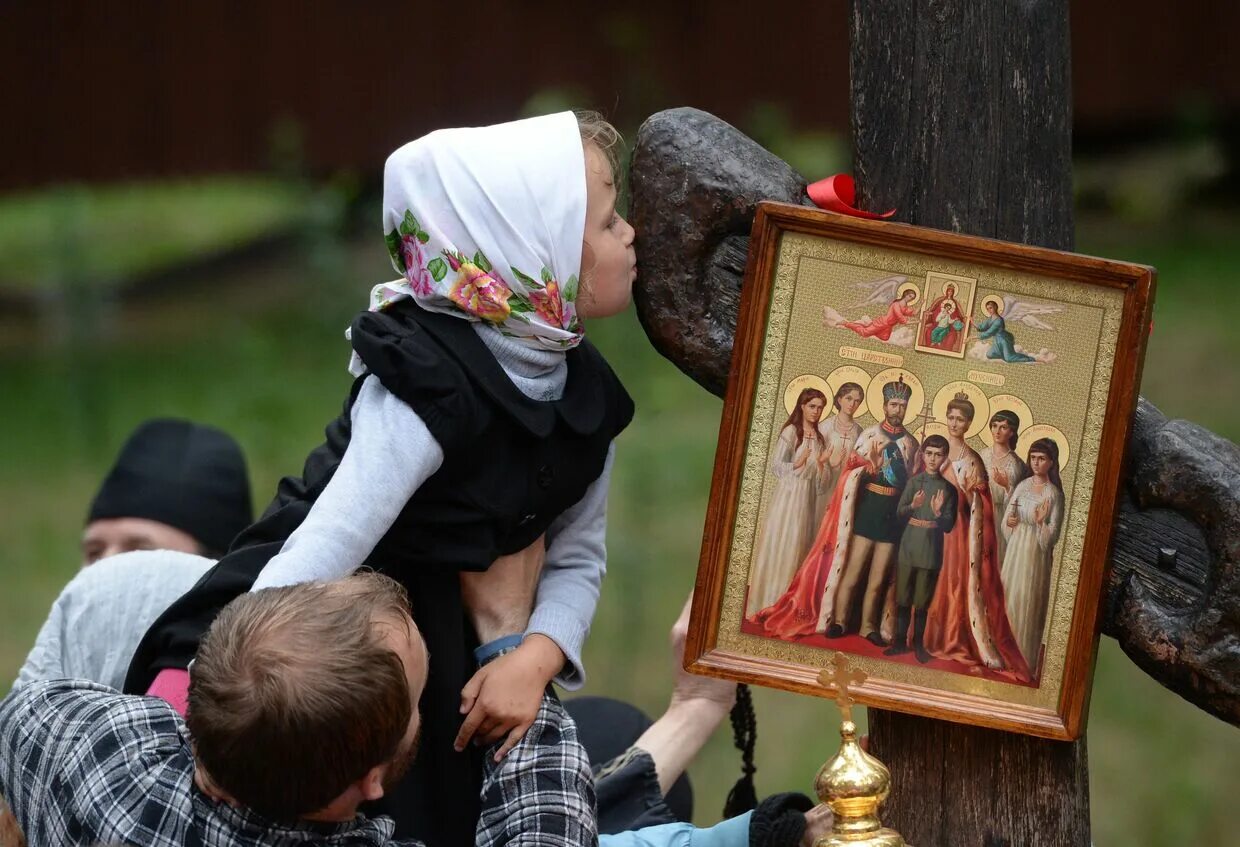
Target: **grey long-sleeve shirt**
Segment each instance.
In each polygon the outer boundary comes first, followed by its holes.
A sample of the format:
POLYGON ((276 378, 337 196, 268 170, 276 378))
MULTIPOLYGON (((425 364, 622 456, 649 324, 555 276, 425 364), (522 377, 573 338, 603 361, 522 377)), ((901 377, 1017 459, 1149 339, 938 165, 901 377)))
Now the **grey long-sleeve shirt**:
MULTIPOLYGON (((252 590, 312 580, 327 580, 342 577, 359 567, 424 481, 437 471, 443 460, 443 451, 414 409, 387 391, 376 377, 367 377, 351 409, 352 433, 348 447, 333 477, 298 528, 258 577, 252 590)), ((556 681, 569 690, 580 688, 586 678, 580 655, 594 614, 606 562, 605 534, 607 494, 615 450, 612 444, 602 473, 578 503, 554 520, 547 532, 547 552, 535 605, 526 633, 540 633, 554 640, 568 661, 556 681)), ((564 352, 533 348, 505 338, 488 325, 475 324, 475 330, 516 386, 530 398, 547 402, 561 397, 568 372, 564 352)))

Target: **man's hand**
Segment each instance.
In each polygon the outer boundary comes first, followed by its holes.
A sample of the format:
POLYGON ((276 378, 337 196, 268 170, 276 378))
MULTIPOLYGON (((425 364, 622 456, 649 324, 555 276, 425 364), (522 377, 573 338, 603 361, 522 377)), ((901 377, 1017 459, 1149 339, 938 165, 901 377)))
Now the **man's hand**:
POLYGON ((830 832, 833 822, 833 814, 829 806, 823 804, 819 804, 805 814, 806 822, 806 828, 800 843, 802 847, 813 847, 817 840, 830 832))
POLYGON ((461 572, 460 579, 463 604, 480 642, 484 644, 495 639, 524 632, 533 608, 536 590, 545 556, 545 539, 541 536, 523 551, 498 558, 486 572, 461 572))
POLYGON ((527 637, 515 651, 502 656, 479 669, 463 689, 460 711, 468 714, 453 745, 459 753, 472 740, 477 744, 490 744, 508 736, 493 758, 498 762, 519 742, 536 718, 546 686, 563 665, 566 657, 555 642, 543 635, 535 633, 527 637))
POLYGON ((882 468, 883 459, 884 445, 877 439, 873 439, 869 446, 867 458, 871 474, 875 474, 882 468))

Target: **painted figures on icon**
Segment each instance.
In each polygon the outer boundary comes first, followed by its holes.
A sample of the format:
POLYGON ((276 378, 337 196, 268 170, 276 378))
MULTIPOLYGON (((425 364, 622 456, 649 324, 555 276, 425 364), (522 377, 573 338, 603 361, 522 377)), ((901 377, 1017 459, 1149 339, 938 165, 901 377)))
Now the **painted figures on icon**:
POLYGON ((775 602, 784 591, 809 549, 842 467, 861 431, 852 417, 865 398, 861 385, 847 381, 835 391, 832 400, 835 412, 824 420, 822 416, 828 402, 826 395, 818 388, 804 388, 797 396, 793 410, 781 430, 770 469, 777 482, 768 512, 771 516, 762 528, 756 549, 750 592, 754 602, 764 606, 775 602))
MULTIPOLYGON (((1005 394, 989 398, 972 383, 951 383, 939 391, 934 403, 936 422, 915 428, 926 400, 915 375, 891 368, 876 376, 867 390, 857 381, 841 387, 834 398, 838 431, 827 421, 814 426, 826 404, 824 393, 805 390, 780 434, 771 468, 778 481, 760 535, 750 581, 745 631, 786 640, 816 639, 826 646, 1034 685, 1039 674, 1049 598, 1053 555, 1063 522, 1064 496, 1059 474, 1062 433, 1045 423, 1033 427, 1024 402, 1005 394), (873 394, 869 407, 880 421, 861 431, 850 415, 864 402, 866 390, 873 394), (808 472, 815 480, 794 496, 789 476, 819 464, 824 470, 808 472), (1024 461, 1017 453, 1021 433, 1048 435, 1028 443, 1024 461), (979 453, 966 440, 978 436, 989 445, 979 453), (852 447, 836 449, 842 438, 852 447), (826 433, 837 439, 829 448, 826 433)), ((943 304, 955 294, 943 291, 943 304)))
POLYGON ((914 340, 914 331, 908 325, 917 312, 914 308, 921 296, 919 287, 904 276, 889 276, 859 283, 852 287, 859 292, 861 300, 846 309, 851 315, 877 307, 886 308, 886 313, 876 318, 864 313, 855 318, 849 319, 829 305, 824 308, 823 323, 826 328, 841 328, 849 330, 861 338, 875 340, 895 346, 910 347, 914 340))
POLYGON ((978 312, 973 314, 976 280, 931 272, 920 285, 903 276, 888 276, 860 282, 851 286, 859 295, 858 302, 843 308, 848 316, 830 305, 823 308, 823 326, 829 329, 846 329, 859 338, 899 347, 913 347, 921 352, 1007 364, 1051 363, 1058 357, 1046 346, 1032 351, 1019 343, 1009 326, 1020 326, 1022 333, 1035 329, 1042 339, 1052 338, 1055 329, 1046 319, 1064 310, 1061 305, 1016 299, 992 294, 983 297, 978 312), (873 317, 871 311, 886 310, 873 317), (914 306, 923 303, 920 313, 914 306))

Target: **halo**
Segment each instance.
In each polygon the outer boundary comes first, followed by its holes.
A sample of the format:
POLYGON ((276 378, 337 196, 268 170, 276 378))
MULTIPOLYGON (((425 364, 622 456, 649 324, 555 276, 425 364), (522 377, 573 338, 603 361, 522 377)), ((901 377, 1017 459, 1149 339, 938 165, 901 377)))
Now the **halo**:
POLYGON ((992 294, 985 297, 980 302, 983 312, 985 312, 985 307, 988 303, 993 302, 996 304, 996 313, 1001 316, 1004 313, 1005 303, 1001 296, 992 294))
POLYGON ((871 380, 870 374, 860 367, 850 365, 839 366, 827 375, 826 381, 831 389, 827 392, 828 402, 828 408, 824 411, 823 420, 830 414, 836 413, 833 407, 833 398, 842 385, 848 382, 852 382, 861 386, 863 394, 863 401, 854 415, 854 419, 864 416, 868 413, 868 406, 865 401, 866 389, 871 380))
MULTIPOLYGON (((787 413, 791 415, 796 404, 796 401, 802 390, 809 388, 815 388, 822 392, 827 399, 827 408, 831 407, 831 400, 833 393, 830 385, 822 377, 812 374, 805 374, 796 377, 789 382, 784 394, 784 405, 787 413)), ((824 416, 826 413, 826 408, 824 408, 824 416)))
POLYGON ((975 409, 975 415, 964 435, 966 439, 978 435, 983 429, 987 429, 990 416, 990 405, 988 399, 980 387, 969 381, 956 381, 944 385, 936 394, 931 408, 934 420, 946 423, 947 419, 948 404, 958 392, 966 394, 975 409))
POLYGON ((1055 442, 1059 449, 1059 458, 1058 462, 1061 475, 1067 465, 1071 454, 1068 440, 1064 433, 1055 426, 1047 424, 1035 424, 1025 429, 1021 434, 1017 443, 1018 456, 1027 462, 1028 458, 1028 451, 1033 442, 1043 438, 1048 438, 1055 442))
POLYGON ((917 304, 921 298, 921 292, 919 287, 913 282, 905 282, 897 288, 897 299, 901 299, 907 291, 913 291, 915 295, 908 305, 911 306, 917 304))
POLYGON ((904 419, 905 424, 921 414, 925 401, 925 392, 921 382, 916 375, 903 368, 888 368, 875 375, 866 390, 866 404, 871 415, 880 422, 885 419, 883 408, 884 402, 882 390, 885 383, 897 381, 902 375, 905 383, 909 385, 912 391, 904 419))
POLYGON ((1030 427, 1034 419, 1033 413, 1025 401, 1015 395, 1005 394, 999 394, 989 398, 990 413, 986 424, 979 434, 981 440, 988 446, 993 446, 993 437, 990 430, 989 420, 997 411, 1006 410, 1014 412, 1020 419, 1021 425, 1018 431, 1018 435, 1030 427))

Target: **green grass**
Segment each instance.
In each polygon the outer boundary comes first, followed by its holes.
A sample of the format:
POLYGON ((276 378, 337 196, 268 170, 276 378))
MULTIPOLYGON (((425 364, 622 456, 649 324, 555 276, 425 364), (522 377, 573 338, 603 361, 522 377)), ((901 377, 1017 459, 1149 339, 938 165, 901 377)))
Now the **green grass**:
MULTIPOLYGON (((238 437, 250 458, 256 505, 265 505, 280 475, 295 471, 345 397, 347 347, 340 333, 372 282, 390 275, 380 240, 351 252, 330 284, 296 264, 275 263, 269 272, 223 279, 209 289, 163 292, 136 312, 120 315, 110 339, 67 348, 0 343, 0 392, 6 411, 0 420, 0 679, 12 678, 58 590, 77 568, 76 545, 87 503, 119 442, 138 421, 156 414, 183 415, 224 427, 238 437)), ((668 696, 673 672, 666 645, 668 628, 693 584, 721 406, 652 350, 631 313, 589 329, 634 396, 639 414, 620 444, 610 505, 610 570, 586 656, 590 677, 587 692, 622 696, 657 714, 668 696)), ((1149 680, 1108 640, 1099 656, 1089 733, 1096 844, 1227 843, 1234 835, 1232 799, 1240 790, 1240 732, 1198 711, 1149 680)), ((1240 252, 1230 236, 1120 235, 1083 236, 1081 249, 1159 265, 1161 289, 1145 377, 1145 394, 1169 414, 1189 417, 1240 440, 1240 410, 1233 401, 1240 377, 1225 365, 1240 355, 1240 338, 1232 324, 1240 297, 1240 252)), ((759 791, 809 790, 815 770, 835 749, 838 719, 826 701, 757 689, 759 791)), ((716 816, 740 765, 725 727, 692 768, 701 822, 716 816)))
POLYGON ((189 259, 235 247, 257 236, 283 230, 301 218, 306 191, 294 183, 270 178, 247 177, 123 184, 92 188, 72 186, 0 197, 0 286, 14 290, 33 290, 61 280, 87 284, 111 283, 179 265, 189 259))

